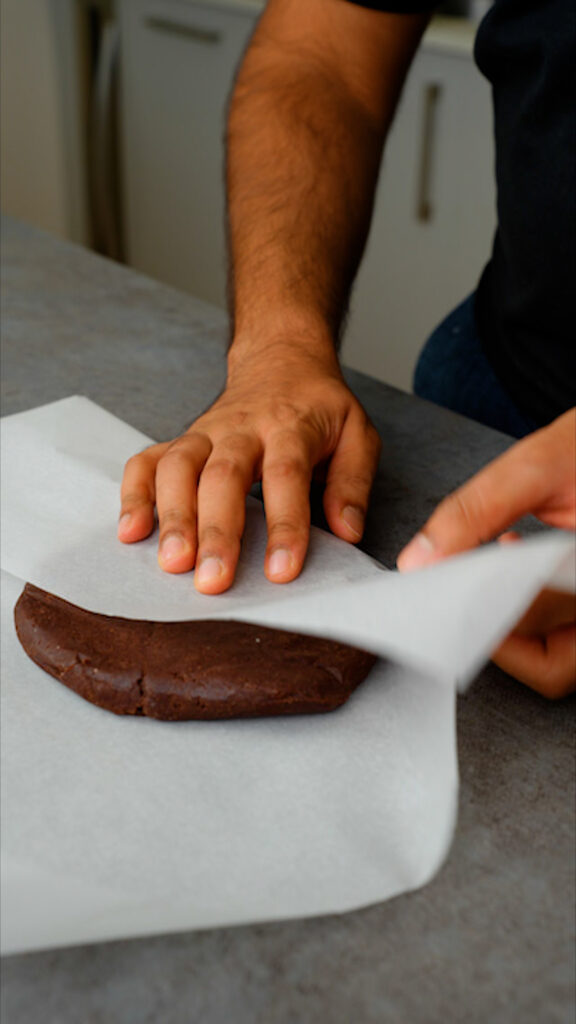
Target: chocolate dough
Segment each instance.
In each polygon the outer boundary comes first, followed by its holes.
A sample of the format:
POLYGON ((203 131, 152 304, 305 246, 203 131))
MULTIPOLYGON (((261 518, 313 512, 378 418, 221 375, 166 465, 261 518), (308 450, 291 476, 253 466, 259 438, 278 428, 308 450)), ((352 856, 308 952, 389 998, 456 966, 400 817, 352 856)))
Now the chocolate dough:
POLYGON ((29 657, 47 672, 88 701, 117 714, 144 715, 163 720, 214 719, 331 711, 344 703, 368 673, 376 659, 372 654, 335 642, 234 621, 210 620, 179 622, 153 622, 100 615, 82 609, 27 583, 14 609, 18 637, 29 657))

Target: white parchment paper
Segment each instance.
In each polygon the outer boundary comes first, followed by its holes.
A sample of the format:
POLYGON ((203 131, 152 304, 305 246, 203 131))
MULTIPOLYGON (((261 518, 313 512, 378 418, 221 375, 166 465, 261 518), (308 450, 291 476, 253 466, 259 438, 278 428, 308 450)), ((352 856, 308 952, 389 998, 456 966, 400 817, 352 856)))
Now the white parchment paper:
POLYGON ((208 598, 195 592, 191 575, 167 576, 156 565, 156 537, 127 548, 115 540, 119 485, 125 460, 150 440, 85 399, 76 397, 2 420, 2 785, 2 951, 9 952, 163 932, 344 911, 384 899, 426 883, 438 869, 451 842, 457 798, 457 766, 454 727, 455 686, 466 682, 547 580, 568 587, 573 577, 573 541, 560 533, 519 545, 489 548, 407 577, 384 571, 362 553, 327 534, 315 530, 302 578, 283 588, 266 582, 262 570, 266 533, 260 504, 251 502, 237 583, 228 594, 208 598), (83 701, 33 664, 21 649, 13 629, 12 608, 27 580, 93 611, 162 620, 227 617, 310 632, 363 644, 383 658, 343 709, 329 715, 233 722, 168 723, 114 716, 83 701))

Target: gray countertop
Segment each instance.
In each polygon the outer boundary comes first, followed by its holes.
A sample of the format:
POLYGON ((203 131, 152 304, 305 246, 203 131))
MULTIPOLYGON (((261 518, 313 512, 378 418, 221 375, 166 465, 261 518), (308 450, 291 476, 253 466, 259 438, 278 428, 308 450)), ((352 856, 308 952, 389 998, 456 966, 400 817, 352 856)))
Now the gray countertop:
MULTIPOLYGON (((452 850, 437 877, 424 889, 360 911, 336 916, 109 943, 4 958, 2 993, 3 1024, 146 1024, 337 1024, 383 1022, 568 1024, 574 1013, 575 818, 574 699, 551 705, 489 665, 458 702, 458 735, 461 782, 459 819, 452 850)), ((9 220, 3 227, 3 415, 80 392, 154 438, 174 437, 207 405, 223 383, 227 324, 221 312, 106 260, 9 220)), ((363 547, 388 565, 442 496, 510 444, 509 438, 354 372, 346 376, 380 431, 384 448, 363 547)))

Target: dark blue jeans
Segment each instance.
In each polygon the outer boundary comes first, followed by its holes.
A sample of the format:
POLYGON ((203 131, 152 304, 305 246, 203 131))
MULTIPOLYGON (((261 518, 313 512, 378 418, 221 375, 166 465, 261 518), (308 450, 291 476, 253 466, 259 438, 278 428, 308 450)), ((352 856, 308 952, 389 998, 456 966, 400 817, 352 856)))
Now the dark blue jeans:
POLYGON ((474 295, 471 295, 448 316, 434 331, 423 348, 414 373, 414 390, 415 394, 517 438, 523 437, 537 429, 537 424, 525 416, 515 405, 496 376, 482 349, 474 318, 474 295))

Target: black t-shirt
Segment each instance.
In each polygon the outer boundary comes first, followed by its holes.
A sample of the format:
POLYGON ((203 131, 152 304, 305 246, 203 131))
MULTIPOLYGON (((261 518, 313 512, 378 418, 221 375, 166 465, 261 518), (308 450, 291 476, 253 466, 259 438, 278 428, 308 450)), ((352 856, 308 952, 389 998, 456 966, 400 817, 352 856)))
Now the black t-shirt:
MULTIPOLYGON (((576 403, 576 336, 574 311, 576 286, 576 167, 575 68, 576 14, 574 0, 496 0, 479 26, 475 44, 475 60, 481 72, 491 82, 493 91, 498 223, 491 259, 483 272, 476 294, 476 317, 484 351, 504 386, 521 411, 542 426, 576 403)), ((360 6, 401 13, 433 10, 438 4, 424 0, 390 3, 385 0, 350 0, 360 6)))

